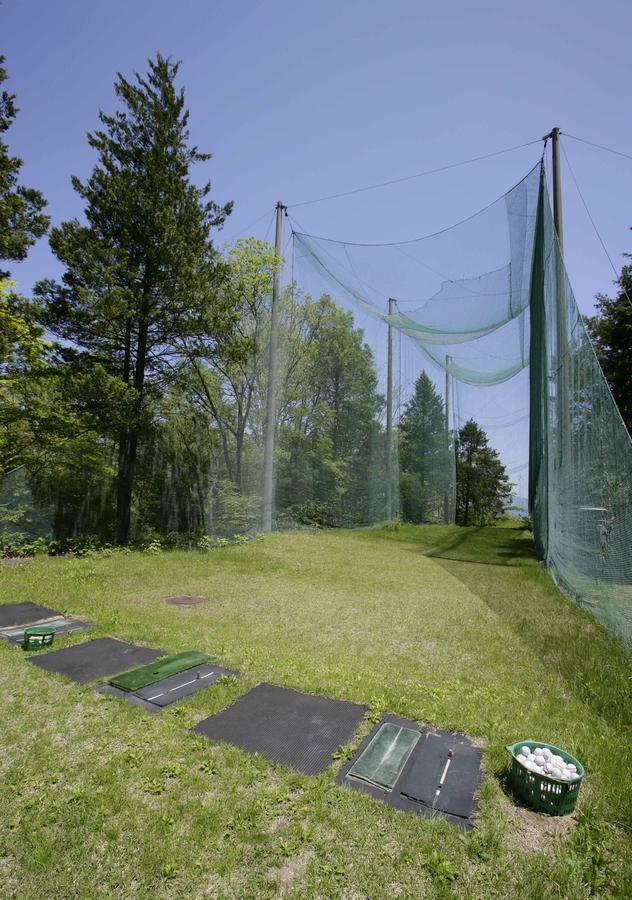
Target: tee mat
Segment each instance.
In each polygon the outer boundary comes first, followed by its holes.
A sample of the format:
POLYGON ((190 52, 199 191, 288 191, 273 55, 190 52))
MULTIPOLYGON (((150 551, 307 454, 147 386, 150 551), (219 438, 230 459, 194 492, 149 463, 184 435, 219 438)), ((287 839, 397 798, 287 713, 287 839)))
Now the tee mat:
POLYGON ((168 677, 208 662, 210 658, 207 654, 196 651, 187 651, 159 659, 147 665, 136 668, 110 679, 110 684, 124 691, 135 692, 164 680, 168 677))
POLYGON ((39 625, 49 626, 54 628, 56 637, 90 628, 90 624, 73 617, 65 617, 61 616, 55 618, 40 620, 19 626, 0 629, 0 636, 12 643, 17 644, 22 644, 24 640, 24 634, 25 628, 30 627, 36 624, 39 625))
POLYGON ((224 676, 231 676, 239 674, 231 670, 220 666, 205 663, 170 676, 150 685, 133 692, 123 690, 111 684, 103 685, 97 689, 99 693, 117 697, 151 712, 158 712, 163 708, 210 686, 216 683, 224 676))
POLYGON ((420 726, 415 722, 388 714, 369 733, 352 759, 343 765, 336 779, 337 783, 364 792, 402 811, 412 812, 428 817, 441 816, 457 826, 466 829, 474 828, 473 818, 478 806, 475 794, 483 779, 481 769, 482 751, 461 735, 420 726), (409 733, 414 731, 418 736, 415 741, 409 733))

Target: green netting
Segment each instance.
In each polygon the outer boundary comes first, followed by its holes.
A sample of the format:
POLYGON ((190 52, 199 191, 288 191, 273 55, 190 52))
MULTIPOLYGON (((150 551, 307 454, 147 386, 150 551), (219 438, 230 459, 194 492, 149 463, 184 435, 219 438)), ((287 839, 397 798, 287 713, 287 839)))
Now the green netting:
POLYGON ((512 479, 514 508, 532 514, 536 548, 561 588, 632 646, 632 444, 608 388, 588 338, 561 260, 547 193, 543 165, 539 165, 502 198, 461 224, 423 239, 397 244, 361 245, 330 240, 301 233, 295 234, 294 279, 306 294, 333 296, 337 305, 354 310, 375 355, 378 374, 383 371, 386 327, 400 332, 397 429, 402 510, 415 521, 454 521, 454 432, 472 417, 484 430, 512 479), (432 390, 440 403, 426 403, 425 416, 413 417, 421 433, 411 436, 411 413, 432 390), (388 315, 388 298, 397 299, 397 313, 388 315))
POLYGON ((562 261, 546 191, 546 183, 542 175, 533 267, 531 354, 531 448, 530 495, 538 550, 562 589, 592 611, 596 617, 632 647, 632 443, 602 373, 579 312, 562 261))
MULTIPOLYGON (((278 300, 278 354, 272 384, 268 367, 274 258, 272 248, 251 238, 227 253, 229 277, 224 286, 238 315, 244 355, 231 355, 212 344, 173 355, 173 378, 153 389, 140 442, 132 511, 132 538, 142 545, 205 546, 260 530, 265 522, 263 478, 268 395, 274 388, 273 528, 367 526, 388 522, 398 515, 414 523, 454 523, 463 494, 455 479, 459 429, 473 419, 484 432, 512 481, 511 512, 532 515, 537 551, 564 590, 631 645, 632 448, 590 345, 560 258, 542 168, 539 164, 503 197, 461 223, 421 239, 389 244, 357 244, 293 232, 278 300)), ((115 538, 117 437, 88 431, 66 439, 16 470, 0 485, 0 540, 10 530, 68 538, 94 532, 102 542, 115 538)))

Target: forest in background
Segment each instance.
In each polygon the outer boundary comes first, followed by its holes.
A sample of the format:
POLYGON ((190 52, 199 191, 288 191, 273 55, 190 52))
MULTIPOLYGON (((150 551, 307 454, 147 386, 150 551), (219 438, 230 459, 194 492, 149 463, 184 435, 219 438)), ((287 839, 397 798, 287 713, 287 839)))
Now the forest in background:
MULTIPOLYGON (((88 181, 71 180, 84 206, 84 219, 64 222, 50 229, 50 247, 65 269, 61 281, 40 280, 29 299, 16 294, 8 271, 0 271, 0 539, 4 553, 21 552, 39 539, 52 548, 107 543, 197 547, 256 532, 260 526, 263 442, 266 425, 267 365, 272 283, 279 261, 268 243, 246 236, 225 252, 217 249, 217 238, 232 207, 210 199, 211 184, 196 185, 191 170, 211 157, 190 144, 184 91, 176 86, 179 66, 158 55, 144 76, 116 79, 117 112, 99 114, 100 127, 87 136, 98 160, 88 181)), ((456 435, 447 423, 443 400, 427 373, 421 373, 402 412, 395 443, 399 456, 389 466, 382 397, 372 350, 350 312, 340 309, 330 296, 309 297, 290 284, 279 299, 279 379, 276 422, 275 527, 372 525, 386 520, 387 472, 397 473, 400 515, 407 521, 485 524, 502 515, 511 499, 511 485, 502 464, 483 431, 470 419, 456 435)), ((0 259, 19 260, 50 227, 41 193, 17 184, 21 163, 0 143, 0 259)), ((7 131, 16 113, 15 97, 1 93, 0 132, 7 131)))

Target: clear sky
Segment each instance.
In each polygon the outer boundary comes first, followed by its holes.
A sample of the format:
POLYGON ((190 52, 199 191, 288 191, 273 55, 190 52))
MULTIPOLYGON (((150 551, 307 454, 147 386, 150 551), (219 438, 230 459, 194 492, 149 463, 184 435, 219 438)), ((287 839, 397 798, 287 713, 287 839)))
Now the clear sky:
MULTIPOLYGON (((573 134, 632 154, 632 117, 630 113, 632 5, 628 0, 529 0, 458 0, 430 3, 419 0, 266 0, 3 0, 0 10, 0 45, 21 112, 7 136, 12 151, 24 158, 23 181, 44 191, 54 223, 82 212, 69 175, 87 176, 95 160, 84 135, 97 125, 97 111, 114 109, 113 82, 117 71, 144 70, 147 57, 159 52, 181 60, 195 143, 215 156, 198 175, 211 178, 217 201, 233 200, 236 207, 219 241, 229 241, 244 231, 270 238, 273 207, 278 198, 289 204, 431 168, 540 138, 555 125, 573 134)), ((297 209, 294 216, 305 231, 341 239, 372 242, 411 239, 447 226, 489 203, 522 177, 540 157, 539 145, 500 157, 389 188, 297 209)), ((617 268, 625 251, 632 251, 632 162, 567 139, 564 144, 586 199, 617 268)), ((595 292, 610 290, 613 274, 565 170, 565 228, 567 264, 581 310, 589 313, 595 292)), ((60 273, 43 240, 23 264, 10 267, 23 293, 38 279, 60 273)))

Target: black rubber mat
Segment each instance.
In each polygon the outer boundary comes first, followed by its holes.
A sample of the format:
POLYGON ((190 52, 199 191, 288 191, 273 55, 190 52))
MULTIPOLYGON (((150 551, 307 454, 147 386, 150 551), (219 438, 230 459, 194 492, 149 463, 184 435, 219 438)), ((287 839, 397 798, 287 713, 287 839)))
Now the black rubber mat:
POLYGON ((307 774, 317 774, 325 770, 332 762, 332 755, 340 746, 350 741, 364 716, 367 708, 360 705, 307 694, 265 683, 257 686, 227 709, 200 722, 193 730, 216 741, 231 743, 250 753, 258 753, 270 760, 307 774))
POLYGON ((428 733, 424 744, 420 749, 399 788, 402 793, 410 799, 451 815, 469 819, 475 808, 474 793, 481 782, 480 769, 482 753, 463 737, 458 735, 428 733), (441 785, 442 775, 444 779, 441 785))
POLYGON ((0 628, 33 624, 41 620, 64 616, 62 613, 52 609, 44 607, 32 602, 22 602, 12 604, 0 605, 0 628))
MULTIPOLYGON (((45 620, 38 624, 51 626, 55 628, 55 636, 59 637, 63 635, 90 628, 90 624, 78 619, 60 617, 55 619, 45 620)), ((28 625, 16 626, 18 627, 4 628, 0 629, 0 636, 12 643, 17 644, 22 644, 24 639, 24 632, 28 625)))
POLYGON ((104 637, 59 650, 27 657, 29 661, 42 669, 64 675, 79 683, 89 682, 100 677, 111 676, 131 668, 149 663, 160 656, 164 655, 163 651, 134 645, 112 638, 104 637))
POLYGON ((337 783, 367 794, 397 809, 428 817, 440 816, 458 827, 469 830, 475 827, 472 818, 477 808, 475 792, 482 782, 482 775, 480 767, 482 753, 464 736, 427 727, 395 715, 388 714, 371 731, 363 741, 354 756, 342 766, 336 778, 337 783), (392 791, 388 792, 366 782, 348 776, 351 769, 385 722, 421 731, 421 737, 401 773, 392 791), (448 750, 452 750, 451 761, 441 790, 437 793, 448 756, 448 750), (413 799, 405 793, 404 788, 419 799, 413 799))
POLYGON ((99 688, 99 693, 108 694, 128 701, 133 704, 154 712, 208 687, 217 682, 222 676, 237 675, 232 670, 210 664, 203 664, 167 678, 150 686, 135 692, 125 691, 111 685, 104 685, 99 688))

